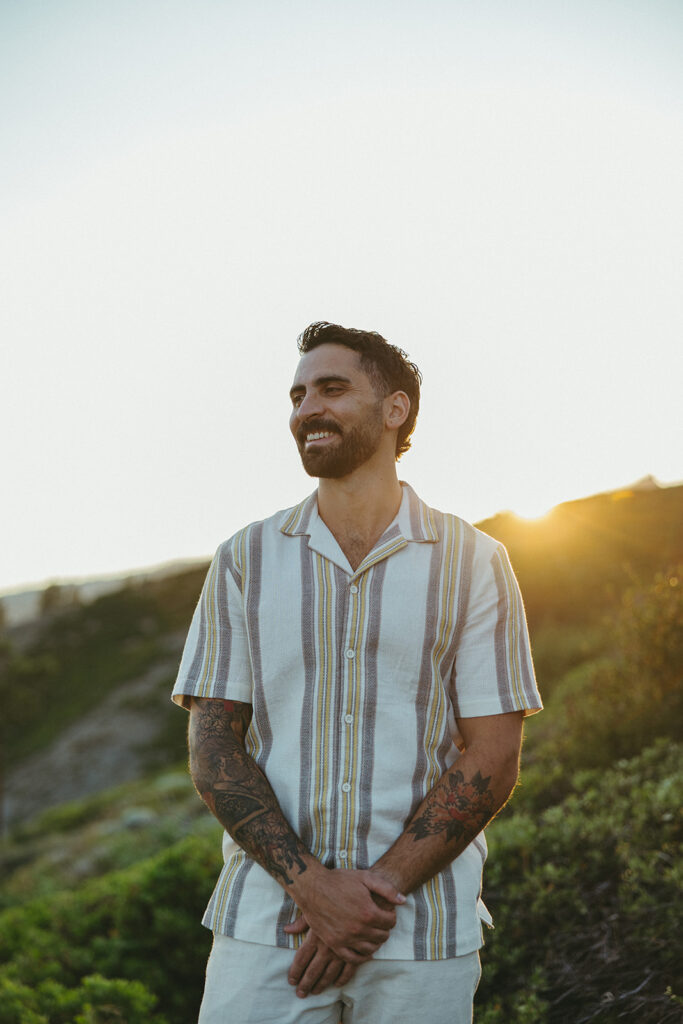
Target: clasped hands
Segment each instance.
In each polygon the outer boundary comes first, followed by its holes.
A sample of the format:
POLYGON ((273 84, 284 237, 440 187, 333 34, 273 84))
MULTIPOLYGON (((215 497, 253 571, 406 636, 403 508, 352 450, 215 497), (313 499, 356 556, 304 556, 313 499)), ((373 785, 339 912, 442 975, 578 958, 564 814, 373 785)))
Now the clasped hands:
POLYGON ((316 994, 333 984, 341 987, 352 977, 358 965, 370 959, 388 937, 396 922, 395 906, 405 903, 405 898, 394 885, 379 873, 369 870, 321 869, 308 879, 304 898, 298 900, 303 914, 284 929, 289 934, 308 934, 295 955, 288 974, 289 983, 296 986, 296 994, 302 999, 311 992, 316 994))

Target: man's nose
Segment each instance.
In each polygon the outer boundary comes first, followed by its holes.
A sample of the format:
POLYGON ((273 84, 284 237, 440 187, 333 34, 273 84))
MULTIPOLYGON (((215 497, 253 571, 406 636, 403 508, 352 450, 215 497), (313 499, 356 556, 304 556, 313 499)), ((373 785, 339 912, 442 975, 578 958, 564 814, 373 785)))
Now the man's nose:
POLYGON ((305 420, 320 414, 324 408, 319 394, 313 392, 304 395, 297 409, 297 416, 299 420, 305 420))

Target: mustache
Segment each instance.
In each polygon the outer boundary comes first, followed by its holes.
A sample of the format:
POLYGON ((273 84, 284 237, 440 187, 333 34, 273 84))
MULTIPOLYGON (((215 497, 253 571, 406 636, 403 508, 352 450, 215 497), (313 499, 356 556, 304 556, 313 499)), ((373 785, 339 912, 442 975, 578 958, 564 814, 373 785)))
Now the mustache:
POLYGON ((312 420, 300 426, 297 432, 297 440, 299 444, 303 446, 306 442, 306 438, 309 433, 327 432, 340 434, 339 428, 332 422, 321 419, 317 420, 312 420))

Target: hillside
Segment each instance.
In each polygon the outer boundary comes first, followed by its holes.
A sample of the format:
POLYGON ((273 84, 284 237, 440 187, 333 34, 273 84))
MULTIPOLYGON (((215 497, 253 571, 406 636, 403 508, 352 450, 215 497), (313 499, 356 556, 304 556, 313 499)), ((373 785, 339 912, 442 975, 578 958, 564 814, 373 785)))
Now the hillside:
POLYGON ((683 485, 644 490, 625 489, 557 505, 544 519, 527 521, 509 513, 502 513, 476 525, 506 545, 520 583, 531 628, 550 623, 586 623, 617 605, 625 586, 651 579, 655 572, 674 567, 683 560, 683 485))
MULTIPOLYGON (((488 829, 491 850, 484 895, 498 924, 483 952, 485 971, 474 1014, 477 1024, 681 1024, 683 1017, 680 944, 683 780, 683 487, 593 497, 557 507, 546 521, 525 522, 507 513, 479 525, 506 544, 523 586, 545 711, 527 723, 521 783, 512 801, 488 829)), ((186 717, 169 700, 171 682, 205 570, 205 565, 162 579, 133 580, 87 604, 56 599, 41 620, 4 631, 0 683, 8 831, 0 845, 0 1024, 184 1024, 196 1016, 210 937, 198 923, 219 868, 219 829, 194 792, 184 765, 186 717)))
MULTIPOLYGON (((110 785, 138 778, 166 759, 183 757, 185 720, 168 698, 186 632, 207 566, 197 565, 175 573, 128 578, 122 586, 85 603, 68 586, 62 599, 54 592, 49 605, 53 610, 36 621, 7 629, 0 650, 0 694, 3 706, 4 823, 28 820, 41 810, 79 796, 88 796, 110 785)), ((626 585, 645 580, 683 561, 683 486, 639 491, 622 491, 559 505, 542 521, 526 521, 506 512, 477 525, 507 546, 524 594, 541 689, 546 697, 556 678, 578 661, 602 649, 602 617, 617 606, 626 585)))

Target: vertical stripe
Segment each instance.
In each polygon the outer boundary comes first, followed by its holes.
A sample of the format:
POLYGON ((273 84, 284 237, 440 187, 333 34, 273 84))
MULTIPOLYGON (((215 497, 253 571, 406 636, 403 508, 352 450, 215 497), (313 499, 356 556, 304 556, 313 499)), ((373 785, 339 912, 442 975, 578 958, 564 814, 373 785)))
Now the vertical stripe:
MULTIPOLYGON (((235 552, 231 543, 222 546, 227 550, 225 561, 227 569, 230 573, 239 591, 242 592, 243 582, 243 565, 236 565, 235 552)), ((241 531, 237 536, 238 541, 245 531, 241 531)))
POLYGON ((501 550, 500 557, 506 580, 510 604, 514 612, 512 619, 512 627, 509 633, 510 650, 513 656, 515 671, 513 676, 516 698, 516 708, 526 707, 533 699, 536 694, 536 687, 535 678, 531 664, 529 645, 522 640, 527 637, 527 628, 525 612, 519 587, 505 550, 501 550))
POLYGON ((249 750, 253 757, 258 753, 259 766, 265 771, 272 746, 272 732, 269 719, 266 694, 263 687, 262 655, 260 641, 260 620, 259 611, 263 581, 263 523, 257 523, 250 530, 248 541, 248 570, 245 574, 245 597, 246 617, 253 683, 254 703, 258 710, 252 719, 250 734, 258 744, 257 750, 249 750))
MULTIPOLYGON (((452 630, 455 605, 455 533, 452 520, 443 516, 442 524, 443 538, 443 550, 441 579, 439 591, 439 620, 435 643, 432 649, 431 662, 431 674, 430 707, 426 722, 424 744, 429 766, 429 773, 426 779, 426 784, 429 789, 437 782, 445 767, 443 756, 439 757, 440 740, 444 738, 447 710, 443 678, 441 672, 444 652, 448 645, 448 637, 452 630)), ((447 750, 451 744, 447 744, 443 752, 447 750)))
POLYGON ((313 733, 314 711, 314 697, 316 673, 316 660, 313 638, 315 634, 313 627, 314 611, 314 581, 310 553, 305 537, 300 539, 301 607, 301 639, 304 673, 304 694, 300 730, 300 747, 301 751, 299 801, 299 836, 307 847, 311 849, 313 837, 310 812, 311 801, 310 797, 313 778, 312 758, 313 754, 311 739, 313 733))
POLYGON ((338 768, 339 762, 338 737, 332 724, 339 720, 339 703, 341 699, 338 659, 334 657, 338 646, 334 627, 336 603, 332 564, 302 542, 301 563, 303 581, 301 617, 305 676, 305 684, 300 731, 302 758, 300 772, 299 835, 315 856, 326 861, 336 846, 336 825, 338 798, 338 768))
POLYGON ((219 559, 217 554, 216 558, 210 567, 195 614, 198 618, 197 638, 193 656, 188 672, 189 679, 198 680, 202 677, 202 666, 207 655, 209 640, 207 605, 209 598, 209 590, 213 585, 213 580, 216 570, 215 562, 219 559))
MULTIPOLYGON (((431 684, 432 640, 436 630, 436 607, 430 602, 426 608, 421 665, 416 700, 416 760, 413 776, 411 805, 407 820, 411 819, 425 794, 424 783, 427 769, 427 758, 423 741, 425 733, 428 692, 431 684)), ((414 893, 415 907, 415 917, 413 939, 415 960, 427 959, 427 932, 429 916, 426 897, 426 887, 422 886, 414 893)), ((442 538, 430 551, 428 594, 437 594, 442 555, 443 543, 442 538)))
POLYGON ((457 955, 457 909, 455 881, 451 870, 446 870, 440 876, 442 884, 445 918, 445 930, 444 941, 440 948, 440 958, 450 958, 457 955))
POLYGON ((519 669, 518 658, 518 645, 516 638, 519 632, 515 604, 510 602, 509 582, 506 577, 505 561, 498 549, 492 558, 492 566, 498 594, 497 615, 494 638, 497 685, 502 712, 511 712, 524 706, 518 692, 519 669))
MULTIPOLYGON (((425 785, 430 789, 437 783, 446 767, 444 759, 453 742, 448 742, 446 723, 447 710, 444 697, 444 682, 441 673, 444 652, 448 645, 448 638, 452 632, 456 602, 457 561, 456 556, 457 532, 456 525, 452 517, 442 516, 440 524, 443 548, 439 594, 439 621, 435 643, 432 649, 432 675, 431 712, 427 720, 425 747, 430 768, 425 785)), ((431 880, 429 890, 429 904, 431 916, 431 925, 428 931, 427 957, 431 959, 443 956, 440 940, 448 912, 456 909, 447 907, 440 875, 431 880)))
POLYGON ((330 624, 327 631, 327 657, 330 668, 330 678, 331 700, 329 693, 325 702, 326 718, 326 746, 332 752, 326 775, 327 799, 330 808, 325 837, 325 849, 330 857, 335 857, 340 842, 338 828, 340 795, 341 735, 339 726, 343 713, 344 697, 343 660, 337 655, 342 644, 346 605, 347 574, 333 563, 326 563, 329 573, 329 589, 334 603, 330 611, 330 624))
POLYGON ((293 923, 298 915, 298 909, 292 897, 287 893, 283 893, 282 904, 278 913, 275 930, 276 942, 277 947, 289 947, 298 948, 301 942, 303 937, 299 936, 290 936, 284 930, 284 926, 288 924, 293 923))
POLYGON ((221 560, 219 556, 211 568, 207 584, 204 606, 206 614, 206 628, 204 654, 204 658, 199 675, 198 689, 201 696, 210 694, 215 681, 215 666, 220 644, 219 621, 221 607, 220 600, 223 594, 220 582, 221 573, 219 567, 221 560))
POLYGON ((475 544, 475 530, 464 523, 460 524, 462 536, 462 545, 460 554, 458 588, 458 600, 455 625, 452 643, 449 648, 448 659, 452 666, 450 688, 450 695, 455 719, 459 717, 459 710, 455 671, 457 652, 467 618, 472 580, 472 575, 475 544))
MULTIPOLYGON (((531 660, 530 653, 530 649, 527 643, 520 642, 524 692, 523 707, 533 707, 537 692, 537 688, 534 669, 531 660)), ((524 628, 525 634, 527 629, 526 622, 526 616, 524 616, 524 628)), ((524 613, 522 604, 522 613, 524 613)))
MULTIPOLYGON (((212 920, 216 922, 220 930, 233 928, 237 917, 237 911, 247 875, 253 866, 254 862, 248 858, 245 851, 239 850, 225 864, 218 883, 207 909, 207 914, 211 911, 212 920)), ((225 934, 232 934, 228 929, 225 934)))
POLYGON ((383 591, 387 567, 386 560, 373 570, 369 599, 369 613, 363 650, 363 662, 365 682, 362 711, 356 706, 354 719, 360 714, 362 734, 358 777, 360 790, 358 816, 356 831, 358 845, 356 862, 361 868, 369 867, 368 840, 372 814, 372 789, 374 768, 375 738, 378 686, 378 655, 383 591))
POLYGON ((240 863, 231 879, 226 880, 225 891, 229 897, 224 915, 224 927, 231 929, 228 934, 232 934, 237 920, 240 905, 247 879, 255 863, 245 855, 245 859, 240 863))

